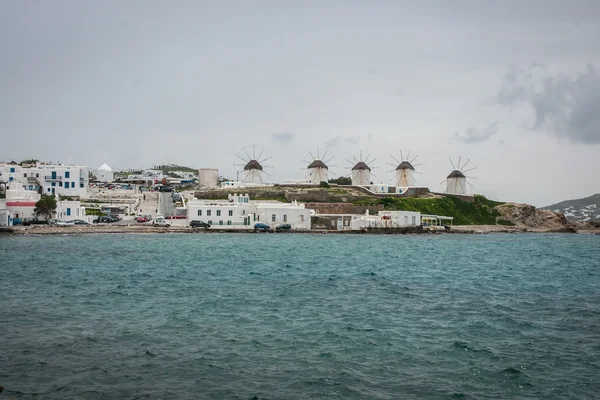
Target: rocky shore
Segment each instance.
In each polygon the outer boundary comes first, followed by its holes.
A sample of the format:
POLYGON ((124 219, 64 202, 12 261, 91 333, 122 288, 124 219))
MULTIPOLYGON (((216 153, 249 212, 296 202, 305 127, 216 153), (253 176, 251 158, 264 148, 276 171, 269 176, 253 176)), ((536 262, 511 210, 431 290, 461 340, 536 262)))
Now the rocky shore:
MULTIPOLYGON (((46 226, 40 225, 23 227, 23 226, 0 228, 0 235, 69 235, 92 234, 179 234, 202 233, 208 234, 223 233, 253 233, 253 229, 222 229, 214 227, 210 229, 193 229, 187 226, 155 227, 148 225, 119 225, 102 224, 98 225, 76 226, 46 226)), ((545 229, 511 226, 489 225, 455 226, 448 230, 432 230, 419 228, 375 229, 369 229, 358 231, 316 230, 304 231, 293 231, 281 233, 286 234, 300 233, 311 234, 424 234, 428 235, 435 234, 483 234, 506 233, 567 233, 600 234, 600 229, 577 229, 573 227, 554 229, 545 229)))

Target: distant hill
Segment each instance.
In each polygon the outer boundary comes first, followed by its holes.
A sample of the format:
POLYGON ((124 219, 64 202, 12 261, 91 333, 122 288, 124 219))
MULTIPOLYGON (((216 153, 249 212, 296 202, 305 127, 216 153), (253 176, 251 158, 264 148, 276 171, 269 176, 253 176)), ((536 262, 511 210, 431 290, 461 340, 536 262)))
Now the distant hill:
POLYGON ((568 220, 581 222, 594 221, 600 221, 600 192, 591 196, 579 199, 568 200, 544 207, 540 209, 554 211, 563 213, 568 220))

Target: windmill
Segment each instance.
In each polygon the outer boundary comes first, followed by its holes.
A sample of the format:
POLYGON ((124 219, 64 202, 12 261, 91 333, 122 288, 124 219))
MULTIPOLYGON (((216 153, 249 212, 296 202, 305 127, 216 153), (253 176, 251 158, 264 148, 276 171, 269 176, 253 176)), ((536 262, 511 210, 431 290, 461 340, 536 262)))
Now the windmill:
POLYGON ((475 167, 465 170, 466 167, 470 161, 470 159, 465 163, 461 166, 461 158, 460 155, 456 167, 451 158, 449 158, 451 164, 453 169, 446 179, 440 183, 442 185, 445 181, 446 185, 445 193, 451 194, 466 195, 467 193, 467 185, 473 188, 473 185, 467 180, 472 179, 476 180, 477 178, 470 176, 464 175, 467 173, 476 169, 475 167))
POLYGON ((346 160, 353 166, 351 169, 351 175, 352 185, 357 186, 366 186, 370 185, 371 181, 372 170, 367 163, 371 163, 375 161, 375 159, 369 160, 370 154, 363 160, 361 150, 359 158, 353 157, 352 160, 346 160))
POLYGON ((410 155, 411 151, 409 151, 405 158, 401 149, 400 152, 400 161, 392 154, 391 156, 395 162, 395 164, 389 163, 387 164, 395 167, 395 169, 387 172, 393 172, 395 173, 393 178, 397 187, 408 187, 415 186, 417 181, 415 175, 420 173, 415 170, 415 166, 416 167, 423 164, 413 164, 418 157, 418 155, 411 159, 410 160, 410 155))
POLYGON ((306 177, 310 179, 311 183, 319 183, 323 181, 328 182, 329 167, 334 165, 328 165, 333 158, 333 156, 327 159, 327 150, 321 158, 318 148, 317 151, 317 155, 316 159, 310 151, 309 155, 312 161, 302 160, 309 165, 306 168, 309 172, 306 177))
POLYGON ((263 148, 257 156, 256 153, 256 146, 253 145, 250 154, 248 146, 242 149, 236 156, 237 159, 244 163, 234 163, 234 166, 243 167, 243 170, 237 172, 242 172, 242 178, 240 182, 254 184, 265 184, 265 175, 272 176, 263 169, 268 168, 272 168, 272 166, 263 164, 273 157, 266 157, 265 149, 263 148))

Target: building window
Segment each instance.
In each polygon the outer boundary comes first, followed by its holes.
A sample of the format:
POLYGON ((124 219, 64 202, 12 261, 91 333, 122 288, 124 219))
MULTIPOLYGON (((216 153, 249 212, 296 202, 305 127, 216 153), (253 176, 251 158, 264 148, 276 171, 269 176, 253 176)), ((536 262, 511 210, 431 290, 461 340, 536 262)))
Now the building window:
POLYGON ((246 214, 246 210, 242 210, 242 215, 245 215, 246 214))
POLYGON ((198 216, 202 216, 202 210, 198 210, 197 214, 198 216))
POLYGON ((80 188, 84 188, 84 184, 82 181, 80 184, 80 188))
POLYGON ((213 223, 212 219, 211 221, 210 219, 208 222, 209 225, 212 225, 213 223))
POLYGON ((221 216, 221 210, 217 210, 216 213, 217 216, 221 216))
POLYGON ((49 188, 46 190, 49 192, 52 190, 49 188))
POLYGON ((272 214, 272 222, 275 222, 276 220, 276 214, 272 214))
POLYGON ((283 215, 283 222, 286 223, 287 221, 287 215, 283 215))
POLYGON ((11 173, 14 173, 15 172, 15 168, 13 167, 11 167, 10 170, 11 173))
POLYGON ((219 225, 223 225, 223 221, 221 219, 219 222, 219 225))
POLYGON ((227 223, 227 225, 232 225, 232 221, 230 220, 228 220, 227 223))
POLYGON ((34 174, 36 175, 36 178, 39 178, 39 173, 34 174))
POLYGON ((51 185, 53 186, 56 186, 56 183, 54 182, 53 181, 51 185))
POLYGON ((23 177, 26 178, 27 177, 27 173, 23 173, 23 177))
POLYGON ((300 215, 300 222, 304 222, 304 215, 300 215))
POLYGON ((59 186, 62 187, 63 186, 62 182, 63 181, 59 182, 59 186))
POLYGON ((65 176, 63 177, 67 178, 70 178, 70 172, 69 171, 65 171, 65 176))
POLYGON ((66 215, 69 216, 71 215, 71 208, 67 208, 66 211, 66 215))
POLYGON ((233 210, 229 210, 228 213, 229 216, 233 216, 233 210))
POLYGON ((75 188, 75 182, 71 182, 71 188, 75 188))
POLYGON ((211 210, 207 210, 207 214, 205 215, 210 216, 211 216, 211 210))

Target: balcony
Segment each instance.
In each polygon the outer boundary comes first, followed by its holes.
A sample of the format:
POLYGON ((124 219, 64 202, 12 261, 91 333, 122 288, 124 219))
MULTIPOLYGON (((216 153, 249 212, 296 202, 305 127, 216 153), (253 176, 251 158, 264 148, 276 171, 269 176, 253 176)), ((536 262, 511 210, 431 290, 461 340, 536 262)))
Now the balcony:
POLYGON ((43 178, 47 181, 62 181, 63 178, 60 176, 46 176, 43 178))

